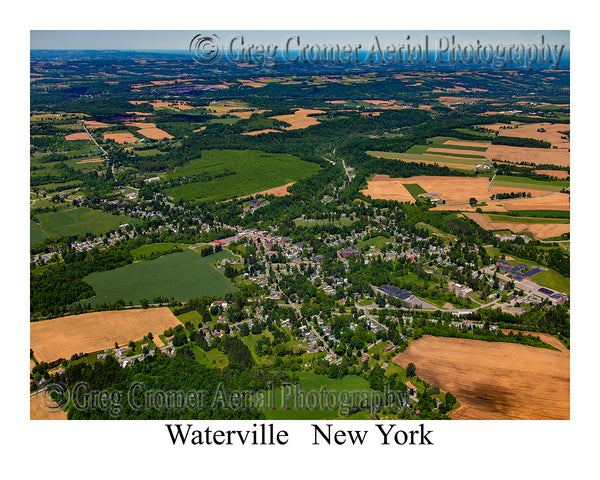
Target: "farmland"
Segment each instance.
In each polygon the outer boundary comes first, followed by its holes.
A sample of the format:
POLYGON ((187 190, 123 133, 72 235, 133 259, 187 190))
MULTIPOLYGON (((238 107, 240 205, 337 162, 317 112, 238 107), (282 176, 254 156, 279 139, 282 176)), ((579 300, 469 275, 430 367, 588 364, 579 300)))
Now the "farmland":
POLYGON ((568 419, 570 403, 570 354, 564 350, 560 352, 516 344, 486 342, 475 340, 426 336, 414 342, 393 361, 404 368, 411 362, 416 365, 418 376, 438 386, 445 391, 451 391, 463 405, 450 416, 455 419, 568 419))
POLYGON ((311 175, 317 172, 319 168, 316 164, 302 161, 292 155, 282 154, 272 154, 251 150, 203 150, 200 158, 195 159, 176 169, 167 178, 171 180, 186 176, 199 175, 205 173, 215 176, 229 172, 234 173, 207 181, 195 182, 166 189, 167 194, 177 199, 191 200, 199 198, 221 200, 233 197, 249 195, 264 190, 280 186, 311 175))
POLYGON ((97 305, 107 302, 112 303, 120 299, 137 304, 144 298, 150 300, 158 296, 183 300, 204 296, 221 296, 236 290, 227 278, 209 264, 229 256, 229 252, 224 251, 204 257, 197 254, 190 250, 163 256, 157 259, 134 263, 120 268, 90 275, 83 280, 90 284, 97 294, 93 297, 82 302, 97 305))
POLYGON ((361 192, 377 199, 391 199, 399 201, 414 201, 412 196, 408 191, 405 185, 418 184, 426 193, 436 193, 448 203, 468 203, 471 197, 475 197, 479 202, 491 198, 487 186, 489 181, 488 177, 449 177, 421 176, 405 178, 391 178, 385 175, 376 175, 368 184, 368 189, 361 192))
POLYGON ((134 225, 140 224, 139 220, 123 215, 117 215, 107 214, 103 212, 85 207, 80 207, 76 208, 68 208, 54 212, 43 213, 36 216, 39 221, 36 230, 32 224, 31 236, 31 240, 42 238, 37 228, 44 236, 51 237, 84 235, 88 233, 96 234, 108 231, 113 230, 122 224, 128 223, 134 225))
POLYGON ((517 217, 485 214, 468 212, 464 214, 474 221, 483 228, 487 230, 509 230, 515 233, 531 233, 537 239, 544 239, 558 237, 570 231, 570 224, 563 219, 545 219, 539 218, 517 217))
POLYGON ((181 324, 167 307, 148 309, 137 309, 89 313, 30 323, 30 344, 37 360, 49 362, 61 358, 69 358, 76 353, 88 353, 113 348, 116 341, 120 346, 126 344, 131 340, 139 340, 150 332, 156 337, 166 329, 181 324))
POLYGON ((406 162, 434 164, 460 170, 471 171, 478 165, 485 164, 490 164, 487 160, 485 152, 490 144, 483 142, 466 142, 455 139, 451 137, 432 137, 427 145, 415 145, 403 153, 399 153, 383 151, 367 151, 366 153, 376 158, 397 159, 406 162))
POLYGON ((535 190, 549 192, 557 192, 569 186, 570 182, 565 180, 547 181, 536 180, 525 177, 513 176, 496 175, 491 187, 494 192, 519 191, 535 190), (503 189, 500 187, 508 187, 508 189, 503 189))
POLYGON ((525 162, 538 165, 543 164, 562 166, 570 166, 570 155, 567 149, 553 149, 535 148, 519 147, 500 145, 492 145, 487 152, 487 156, 490 160, 497 161, 501 161, 511 163, 518 163, 525 162))

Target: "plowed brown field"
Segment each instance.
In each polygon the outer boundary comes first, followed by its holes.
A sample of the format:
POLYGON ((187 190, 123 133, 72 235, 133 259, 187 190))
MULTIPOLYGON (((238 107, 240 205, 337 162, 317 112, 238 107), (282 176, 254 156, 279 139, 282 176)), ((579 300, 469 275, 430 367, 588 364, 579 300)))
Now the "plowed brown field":
POLYGON ((452 392, 463 405, 450 415, 454 419, 570 419, 570 353, 566 351, 556 351, 516 344, 441 337, 425 336, 414 342, 392 361, 404 368, 411 362, 415 364, 418 376, 446 391, 452 392))

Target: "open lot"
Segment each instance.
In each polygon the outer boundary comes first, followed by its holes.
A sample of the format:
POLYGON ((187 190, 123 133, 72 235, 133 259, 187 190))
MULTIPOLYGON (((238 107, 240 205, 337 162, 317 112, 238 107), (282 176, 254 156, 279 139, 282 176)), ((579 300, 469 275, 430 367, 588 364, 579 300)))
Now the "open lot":
POLYGON ((214 296, 221 297, 236 290, 235 286, 220 272, 209 264, 231 255, 228 251, 222 251, 216 254, 203 257, 190 250, 181 252, 162 256, 156 259, 133 263, 116 269, 89 275, 83 280, 91 285, 96 293, 93 298, 82 300, 82 303, 97 305, 106 302, 112 303, 120 299, 138 305, 143 298, 150 300, 158 296, 180 300, 187 300, 204 296, 214 296))
POLYGON ((126 344, 131 340, 140 340, 151 331, 156 338, 166 329, 181 324, 167 307, 146 309, 133 309, 114 311, 96 312, 63 317, 30 323, 30 346, 37 360, 49 362, 61 358, 69 359, 74 353, 87 353, 114 348, 115 341, 120 345, 126 344))
POLYGON ((487 342, 475 340, 425 336, 414 342, 392 361, 405 369, 410 362, 415 364, 418 376, 446 391, 452 392, 463 405, 450 416, 455 419, 570 419, 570 352, 557 351, 509 343, 487 342))

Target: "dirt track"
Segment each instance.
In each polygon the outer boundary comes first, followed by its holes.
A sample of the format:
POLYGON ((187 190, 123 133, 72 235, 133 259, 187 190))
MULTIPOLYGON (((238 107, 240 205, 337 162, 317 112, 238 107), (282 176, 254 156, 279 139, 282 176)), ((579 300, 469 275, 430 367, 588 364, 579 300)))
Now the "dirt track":
POLYGON ((413 343, 392 361, 405 368, 411 362, 415 364, 418 376, 446 391, 452 392, 463 405, 450 415, 454 419, 570 419, 570 353, 566 351, 557 351, 515 344, 440 337, 425 336, 413 343))

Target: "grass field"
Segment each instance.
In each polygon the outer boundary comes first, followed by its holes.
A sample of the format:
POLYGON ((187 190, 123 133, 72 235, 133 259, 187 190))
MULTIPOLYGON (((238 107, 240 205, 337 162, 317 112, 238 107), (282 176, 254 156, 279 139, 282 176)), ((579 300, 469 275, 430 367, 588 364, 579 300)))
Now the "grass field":
POLYGON ((494 187, 500 187, 523 188, 553 191, 559 191, 564 188, 569 187, 570 183, 569 181, 560 180, 554 181, 545 181, 535 180, 525 177, 511 176, 497 175, 494 180, 491 186, 494 187))
POLYGON ((252 150, 204 150, 200 158, 195 159, 178 168, 168 176, 168 179, 175 179, 184 176, 200 175, 206 173, 210 175, 222 174, 228 172, 235 172, 235 174, 224 176, 203 182, 196 182, 170 188, 166 190, 167 194, 177 199, 189 200, 199 198, 222 200, 234 197, 248 195, 308 177, 317 172, 320 168, 316 164, 303 161, 291 155, 283 154, 273 154, 252 150))
MULTIPOLYGON (((141 221, 128 216, 107 214, 101 211, 83 207, 77 208, 70 208, 53 212, 38 214, 36 218, 40 221, 39 227, 40 231, 45 235, 49 237, 84 235, 87 233, 98 234, 116 229, 119 225, 124 224, 139 225, 141 221)), ((37 238, 39 238, 39 232, 36 232, 37 238)))
POLYGON ((372 246, 374 246, 379 249, 380 249, 386 245, 386 243, 393 243, 393 239, 382 236, 377 236, 367 240, 363 240, 357 243, 357 247, 360 249, 364 248, 367 249, 372 246))
POLYGON ((405 187, 413 197, 413 198, 418 199, 419 195, 425 193, 427 193, 420 185, 416 184, 404 184, 405 187))
POLYGON ((425 145, 414 145, 403 153, 376 151, 367 151, 366 153, 372 156, 381 158, 402 160, 408 162, 422 162, 430 164, 437 163, 441 165, 456 169, 472 171, 475 166, 483 163, 487 163, 484 153, 488 147, 483 143, 465 142, 455 138, 449 137, 433 137, 427 140, 432 143, 425 145))
MULTIPOLYGON (((309 391, 318 392, 322 388, 329 392, 344 392, 370 391, 369 382, 361 377, 355 376, 347 376, 341 379, 331 379, 327 376, 309 373, 298 373, 300 388, 304 393, 309 391)), ((267 419, 272 420, 279 420, 286 419, 293 420, 300 419, 307 420, 328 419, 340 416, 339 410, 322 410, 300 409, 298 405, 294 403, 293 397, 289 402, 287 410, 283 408, 282 389, 278 386, 275 390, 275 409, 264 412, 267 419)))
POLYGON ((514 223, 531 224, 554 223, 562 224, 569 223, 569 218, 545 218, 537 217, 517 216, 498 214, 487 213, 483 214, 488 218, 490 222, 503 222, 514 223))
POLYGON ((120 299, 137 304, 144 298, 151 300, 158 296, 183 300, 205 296, 221 296, 236 290, 233 284, 209 263, 231 256, 229 252, 224 251, 204 257, 188 250, 183 252, 163 256, 154 260, 139 262, 105 272, 88 275, 84 280, 94 288, 96 295, 90 299, 86 299, 82 302, 97 305, 106 302, 114 302, 120 299))
POLYGON ((161 243, 155 244, 144 245, 132 251, 131 253, 134 259, 134 261, 147 259, 154 255, 163 254, 167 253, 172 252, 177 248, 187 248, 187 244, 179 243, 161 243))
POLYGON ((41 229, 39 225, 32 220, 30 220, 30 244, 32 245, 36 243, 41 243, 48 237, 41 229))

